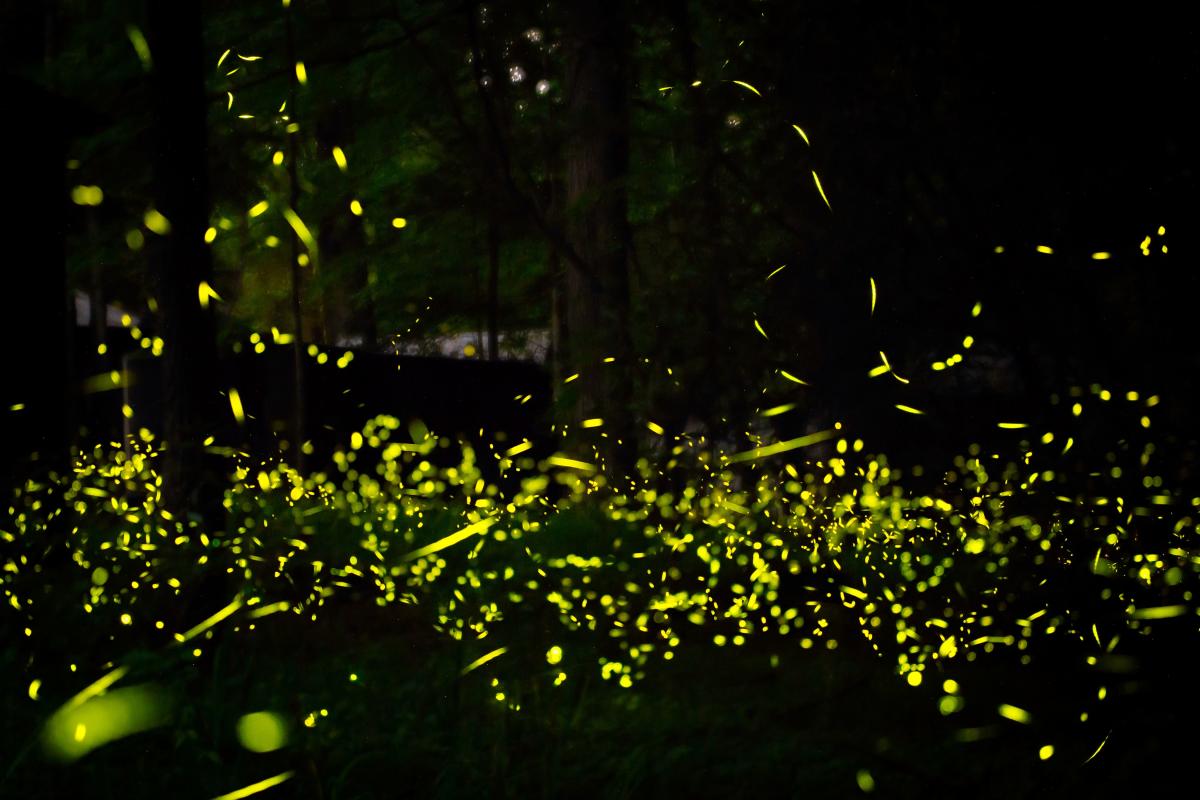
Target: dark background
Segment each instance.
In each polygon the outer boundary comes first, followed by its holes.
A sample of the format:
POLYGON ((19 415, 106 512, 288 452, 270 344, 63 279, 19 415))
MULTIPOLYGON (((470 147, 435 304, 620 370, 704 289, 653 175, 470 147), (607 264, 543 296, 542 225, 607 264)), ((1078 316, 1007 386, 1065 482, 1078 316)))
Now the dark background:
MULTIPOLYGON (((5 618, 2 668, 14 717, 1 785, 108 796, 178 791, 181 782, 218 792, 293 768, 297 796, 475 795, 611 788, 613 795, 734 795, 786 785, 825 796, 859 796, 864 767, 880 777, 880 793, 1039 796, 1051 791, 1112 797, 1171 780, 1191 762, 1191 740, 1171 733, 1193 721, 1194 632, 1183 614, 1140 626, 1130 608, 1193 608, 1194 524, 1183 510, 1194 458, 1195 296, 1194 29, 1184 8, 1153 2, 1107 14, 1094 7, 841 2, 434 2, 318 0, 60 0, 0 5, 5 90, 0 136, 3 485, 15 485, 6 589, 37 600, 5 618), (299 524, 285 477, 324 485, 328 458, 377 413, 401 417, 397 435, 425 441, 413 419, 489 448, 533 438, 536 457, 557 449, 622 465, 665 454, 646 422, 736 451, 844 424, 843 435, 897 461, 944 466, 973 442, 1033 470, 998 468, 978 487, 971 467, 903 474, 914 501, 950 497, 964 532, 984 509, 1006 537, 1004 557, 968 559, 956 534, 917 556, 924 574, 945 575, 946 610, 996 609, 997 629, 1033 628, 1015 617, 1054 608, 1038 625, 1033 666, 1012 650, 955 669, 971 691, 965 716, 938 710, 939 680, 911 688, 859 635, 858 609, 842 615, 850 646, 775 661, 775 639, 713 654, 712 628, 634 691, 575 678, 596 671, 600 637, 572 630, 572 680, 556 695, 545 653, 562 632, 556 607, 510 599, 568 552, 603 557, 598 590, 635 595, 630 563, 664 577, 684 561, 658 539, 643 562, 638 527, 584 507, 549 515, 551 534, 488 551, 512 612, 486 643, 435 636, 428 622, 457 586, 416 581, 421 604, 379 603, 367 578, 309 606, 314 570, 289 548, 311 533, 331 565, 380 555, 351 498, 377 447, 328 477, 334 499, 311 492, 299 524), (103 502, 59 508, 41 498, 80 497, 77 476, 41 482, 79 449, 145 429, 163 437, 161 508, 219 540, 158 551, 183 588, 150 596, 112 568, 108 597, 138 599, 133 622, 119 622, 120 601, 81 611, 80 598, 99 596, 90 561, 124 566, 122 548, 78 549, 126 532, 128 521, 103 502), (34 749, 48 709, 128 653, 138 679, 168 682, 187 702, 169 730, 124 740, 68 768, 47 767, 34 749), (170 640, 245 589, 322 615, 279 614, 255 633, 217 631, 195 658, 170 640), (235 719, 252 708, 279 708, 296 727, 295 747, 260 757, 234 742, 235 719), (522 717, 497 706, 491 668, 530 703, 522 717), (1036 704, 1036 725, 999 722, 998 703, 1036 704), (255 575, 216 567, 229 548, 256 553, 255 575), (463 667, 503 638, 511 652, 464 680, 463 667), (558 437, 599 416, 608 442, 558 437), (294 208, 319 246, 319 259, 289 224, 281 209, 294 208), (128 322, 77 325, 76 300, 84 307, 128 322), (150 208, 171 217, 169 237, 150 230, 150 208), (244 447, 244 475, 229 481, 229 455, 244 447), (532 330, 550 342, 540 355, 520 346, 532 330), (236 485, 239 505, 227 515, 215 500, 236 485), (1121 648, 1092 670, 1091 645, 1121 648), (220 294, 206 309, 196 302, 200 280, 220 294), (333 713, 302 732, 299 720, 327 705, 333 713), (42 701, 26 700, 32 677, 46 678, 42 701), (903 381, 877 374, 883 350, 903 381), (1040 637, 1060 621, 1080 636, 1040 637), (1043 765, 1037 748, 1053 741, 1059 754, 1043 765), (1081 766, 1116 731, 1102 759, 1081 766)), ((399 505, 428 512, 430 540, 459 528, 459 500, 403 495, 399 505)), ((843 567, 825 550, 813 569, 836 608, 843 567)), ((853 475, 814 500, 815 528, 847 510, 838 497, 853 475)), ((845 576, 877 574, 870 548, 844 548, 845 576)), ((464 547, 442 551, 455 570, 480 567, 464 547)), ((712 469, 679 468, 663 482, 707 480, 712 469)), ((789 589, 809 598, 806 572, 789 589)))
MULTIPOLYGON (((629 218, 632 351, 676 372, 671 381, 649 367, 633 379, 636 413, 680 427, 696 417, 712 432, 740 430, 756 408, 796 397, 773 373, 780 368, 817 380, 800 400, 807 426, 857 415, 864 431, 880 413, 895 414, 880 398, 919 407, 971 395, 989 426, 995 414, 982 399, 1027 416, 1073 384, 1179 394, 1196 366, 1189 318, 1195 287, 1187 229, 1196 206, 1189 106, 1197 68, 1187 16, 1161 3, 1118 15, 1029 4, 965 8, 941 3, 748 3, 632 3, 621 17, 629 37, 629 218), (990 357, 933 375, 927 363, 956 350, 967 332, 990 357), (864 378, 882 348, 911 385, 864 378), (868 277, 878 282, 878 313, 867 318, 868 277), (810 179, 817 169, 833 207, 826 210, 810 179), (964 312, 981 299, 986 311, 969 323, 964 312), (790 265, 767 286, 761 278, 783 262, 790 265), (757 317, 772 335, 765 344, 751 325, 757 317), (803 126, 813 147, 796 138, 791 123, 803 126), (731 83, 750 82, 763 98, 731 83), (1149 258, 1138 247, 1151 234, 1149 258)), ((249 330, 294 330, 285 257, 290 233, 275 211, 290 191, 268 156, 283 146, 279 119, 261 120, 289 92, 303 131, 295 157, 300 209, 323 244, 321 272, 299 288, 304 341, 379 350, 396 341, 476 331, 475 358, 505 356, 485 335, 552 327, 556 243, 539 222, 561 215, 563 152, 576 133, 565 103, 572 10, 555 4, 307 3, 294 9, 291 40, 273 4, 202 3, 208 126, 206 150, 212 212, 238 224, 213 247, 218 335, 225 351, 249 330), (518 65, 529 77, 476 92, 470 58, 473 35, 488 74, 518 65), (314 76, 297 94, 286 61, 288 46, 314 76), (261 197, 272 201, 271 224, 255 224, 243 211, 261 197), (238 121, 223 109, 228 88, 257 119, 238 121), (340 142, 352 156, 347 176, 333 168, 329 149, 340 142), (226 46, 240 74, 228 77, 211 67, 226 46), (412 216, 405 238, 388 235, 391 214, 412 216), (346 213, 352 197, 364 199, 366 218, 346 213), (529 91, 540 76, 551 82, 546 98, 529 91)), ((10 310, 5 316, 18 375, 69 373, 69 387, 118 363, 93 357, 91 342, 62 369, 60 247, 69 286, 133 314, 154 333, 153 242, 132 251, 126 237, 153 198, 155 102, 126 29, 146 27, 139 3, 66 1, 55 4, 10 4, 3 29, 14 98, 5 127, 10 163, 10 310), (95 209, 70 204, 73 185, 101 185, 106 201, 95 209)), ((546 367, 556 381, 578 369, 553 347, 546 367)), ((5 392, 21 403, 31 381, 15 380, 5 392)), ((960 440, 980 435, 981 418, 960 440)))

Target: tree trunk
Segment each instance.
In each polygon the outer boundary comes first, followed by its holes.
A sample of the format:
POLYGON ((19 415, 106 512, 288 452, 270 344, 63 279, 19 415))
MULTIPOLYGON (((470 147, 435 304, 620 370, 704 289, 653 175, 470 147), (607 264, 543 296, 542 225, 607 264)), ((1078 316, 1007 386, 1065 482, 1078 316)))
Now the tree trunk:
POLYGON ((550 368, 554 404, 558 406, 563 383, 567 374, 565 369, 569 344, 566 322, 565 291, 565 277, 561 258, 557 249, 553 244, 548 244, 547 267, 551 282, 551 298, 548 364, 550 368))
POLYGON ((629 168, 629 70, 627 6, 623 1, 579 0, 571 5, 569 74, 567 87, 570 129, 566 146, 566 207, 568 238, 582 263, 569 262, 566 272, 567 325, 571 336, 570 356, 573 369, 580 374, 575 419, 602 418, 607 438, 601 452, 616 469, 629 467, 636 449, 633 438, 632 399, 632 346, 630 332, 629 241, 626 180, 629 168), (606 357, 614 357, 614 363, 603 363, 606 357))
MULTIPOLYGON (((302 274, 300 264, 300 241, 297 233, 293 230, 289 238, 290 246, 290 306, 294 338, 292 343, 293 379, 293 402, 291 426, 292 461, 302 472, 305 468, 306 401, 304 336, 302 308, 302 274)), ((297 173, 299 150, 296 133, 288 130, 286 144, 289 185, 289 205, 293 212, 299 213, 300 186, 297 173)), ((296 64, 292 10, 290 6, 285 8, 285 49, 289 68, 296 64)), ((289 119, 294 118, 297 110, 296 89, 298 80, 294 69, 289 69, 289 93, 288 99, 289 119)), ((310 263, 315 273, 316 265, 314 259, 310 263)))
POLYGON ((148 35, 154 63, 150 81, 155 149, 153 159, 155 209, 168 219, 170 229, 155 248, 155 272, 163 338, 164 414, 164 500, 171 511, 207 514, 219 506, 220 484, 205 466, 203 438, 216 432, 220 397, 213 311, 200 306, 198 294, 200 283, 212 281, 211 253, 203 240, 209 217, 206 159, 206 106, 203 72, 202 24, 199 0, 179 0, 169 3, 147 2, 148 35))
POLYGON ((66 154, 62 126, 69 124, 66 112, 55 97, 17 77, 3 75, 10 102, 26 111, 0 124, 0 144, 5 152, 22 154, 10 160, 5 172, 5 192, 14 201, 4 205, 6 226, 16 242, 22 243, 20 261, 15 257, 16 243, 7 248, 12 302, 0 319, 0 333, 6 343, 6 377, 0 383, 0 430, 4 443, 0 464, 0 479, 6 489, 31 477, 29 470, 57 469, 67 465, 68 374, 70 343, 67 334, 75 319, 67 314, 68 296, 63 246, 63 164, 66 154))
MULTIPOLYGON (((97 255, 89 257, 89 302, 90 320, 93 336, 93 352, 89 355, 93 360, 100 347, 107 344, 107 304, 104 291, 102 264, 97 255)), ((87 216, 88 236, 87 240, 94 253, 99 253, 99 228, 95 212, 89 212, 87 216)))
POLYGON ((496 211, 493 207, 489 212, 488 229, 487 233, 488 243, 487 317, 487 358, 492 361, 499 360, 498 328, 499 322, 499 284, 500 262, 500 234, 496 211))
POLYGON ((727 384, 720 377, 730 377, 725 326, 729 289, 726 278, 728 267, 721 230, 721 212, 715 173, 719 153, 715 120, 706 98, 707 88, 691 86, 701 79, 697 62, 689 0, 674 0, 668 7, 675 29, 675 44, 680 58, 692 133, 689 150, 699 205, 694 230, 702 232, 700 237, 689 242, 689 259, 697 270, 700 296, 697 310, 703 321, 701 337, 704 371, 709 380, 702 381, 700 393, 690 397, 694 410, 705 423, 710 433, 715 434, 721 427, 722 408, 720 387, 727 384))

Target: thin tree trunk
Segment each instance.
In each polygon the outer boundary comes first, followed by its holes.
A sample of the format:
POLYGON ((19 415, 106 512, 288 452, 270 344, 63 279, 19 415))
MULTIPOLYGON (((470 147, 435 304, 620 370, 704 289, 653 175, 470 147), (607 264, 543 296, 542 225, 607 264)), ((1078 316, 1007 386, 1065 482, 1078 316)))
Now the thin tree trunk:
MULTIPOLYGON (((93 255, 89 260, 89 302, 90 320, 93 336, 92 344, 94 349, 90 357, 94 358, 100 347, 106 344, 107 324, 106 302, 103 284, 102 265, 99 259, 93 255)), ((99 252, 99 237, 98 224, 95 212, 88 212, 87 220, 89 245, 95 252, 99 252)))

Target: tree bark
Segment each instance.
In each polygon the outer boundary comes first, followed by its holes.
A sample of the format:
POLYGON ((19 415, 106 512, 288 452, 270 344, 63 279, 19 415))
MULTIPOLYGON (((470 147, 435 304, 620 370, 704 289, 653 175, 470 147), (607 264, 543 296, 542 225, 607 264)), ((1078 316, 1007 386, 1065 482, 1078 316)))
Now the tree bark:
POLYGON ((681 63, 692 133, 690 144, 698 204, 694 229, 703 232, 699 240, 688 243, 688 258, 698 270, 699 292, 697 311, 704 321, 701 339, 703 350, 704 373, 710 380, 700 382, 705 388, 690 400, 711 434, 722 428, 722 399, 719 389, 724 383, 718 376, 730 377, 725 326, 729 289, 726 278, 728 267, 720 224, 721 212, 716 180, 716 170, 719 152, 715 119, 707 101, 706 88, 692 87, 700 78, 689 0, 673 0, 668 9, 675 28, 675 43, 681 63))
POLYGON ((205 465, 203 439, 216 432, 220 399, 213 308, 199 305, 199 284, 212 281, 211 253, 203 238, 208 222, 207 142, 201 13, 199 0, 179 0, 169 3, 151 0, 147 4, 148 35, 153 61, 150 83, 155 147, 152 161, 155 209, 168 219, 170 229, 156 247, 154 268, 163 339, 164 413, 164 502, 174 513, 192 512, 209 517, 219 505, 220 487, 216 477, 205 465))
POLYGON ((67 465, 68 423, 64 418, 68 412, 70 331, 75 319, 69 315, 63 228, 63 164, 66 154, 62 127, 70 123, 63 105, 49 93, 14 76, 3 75, 10 102, 26 111, 0 125, 0 144, 6 152, 22 154, 5 168, 5 190, 12 203, 3 203, 6 225, 15 241, 8 249, 13 302, 0 319, 0 334, 9 345, 5 356, 6 376, 0 383, 0 433, 5 444, 0 459, 0 480, 6 488, 44 469, 59 469, 67 465), (23 250, 19 261, 11 254, 23 250))
MULTIPOLYGON (((290 305, 294 338, 292 343, 293 379, 293 397, 291 443, 293 450, 293 460, 298 470, 305 470, 306 401, 304 335, 302 305, 302 287, 303 277, 299 261, 300 245, 298 234, 293 230, 290 236, 290 305)), ((294 119, 296 112, 297 77, 295 70, 296 59, 292 10, 289 5, 285 10, 285 48, 289 69, 289 94, 288 99, 289 119, 294 119)), ((288 168, 289 204, 294 213, 299 213, 300 186, 297 173, 299 152, 296 133, 287 131, 286 154, 288 168)), ((315 261, 309 261, 315 273, 315 261)))
POLYGON ((565 291, 565 277, 561 259, 557 250, 552 245, 548 245, 547 256, 547 269, 551 283, 551 298, 548 364, 550 368, 554 405, 558 407, 563 381, 567 374, 565 369, 569 347, 569 340, 566 322, 565 291))
POLYGON ((568 239, 582 264, 570 261, 566 271, 567 326, 571 336, 570 358, 574 370, 580 374, 575 420, 602 417, 607 438, 601 453, 618 469, 630 466, 636 449, 633 434, 632 342, 630 332, 629 240, 626 178, 629 170, 629 68, 627 4, 623 1, 579 0, 571 5, 569 41, 568 108, 570 128, 565 149, 566 169, 565 182, 568 239), (616 359, 613 363, 602 363, 609 357, 616 359))
MULTIPOLYGON (((90 355, 94 357, 99 348, 107 343, 107 305, 104 288, 102 264, 97 255, 92 255, 89 260, 89 292, 88 299, 94 351, 90 355)), ((87 214, 88 243, 95 253, 99 253, 99 227, 95 211, 87 214)))
POLYGON ((492 208, 489 212, 487 237, 488 253, 487 306, 486 318, 487 332, 487 358, 492 361, 499 360, 498 328, 499 324, 499 284, 500 262, 500 233, 496 210, 492 208))

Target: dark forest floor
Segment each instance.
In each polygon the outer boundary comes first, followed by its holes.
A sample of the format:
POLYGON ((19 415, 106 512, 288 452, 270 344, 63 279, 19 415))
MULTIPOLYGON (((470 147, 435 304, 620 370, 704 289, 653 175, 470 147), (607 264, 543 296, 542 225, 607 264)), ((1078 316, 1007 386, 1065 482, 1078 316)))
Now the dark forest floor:
POLYGON ((755 796, 856 797, 873 784, 872 794, 883 797, 952 796, 999 798, 1050 796, 1114 797, 1169 787, 1186 775, 1196 700, 1186 697, 1191 678, 1180 675, 1178 683, 1127 682, 1104 718, 1080 724, 1071 667, 1057 662, 1012 669, 994 659, 958 674, 969 690, 964 710, 951 715, 939 714, 935 674, 920 687, 908 687, 884 661, 864 653, 804 651, 780 641, 774 668, 763 641, 741 647, 683 647, 672 662, 661 662, 630 690, 593 675, 573 675, 558 688, 536 675, 525 685, 502 686, 522 698, 519 712, 495 703, 487 666, 461 678, 462 651, 399 612, 346 603, 313 624, 296 618, 224 637, 204 660, 167 666, 160 680, 175 697, 176 711, 171 725, 114 742, 67 766, 45 760, 35 742, 49 702, 33 703, 17 692, 15 648, 5 649, 4 771, 0 794, 6 797, 214 797, 284 771, 295 771, 291 781, 262 795, 316 798, 433 797, 751 797, 755 796), (276 709, 292 724, 289 747, 266 755, 246 752, 233 735, 237 718, 250 709, 276 709), (1040 714, 1034 725, 1019 725, 995 715, 998 700, 1034 697, 1040 714), (1052 740, 1055 756, 1042 762, 1037 750, 1052 740), (1107 744, 1090 763, 1083 763, 1107 735, 1107 744))

